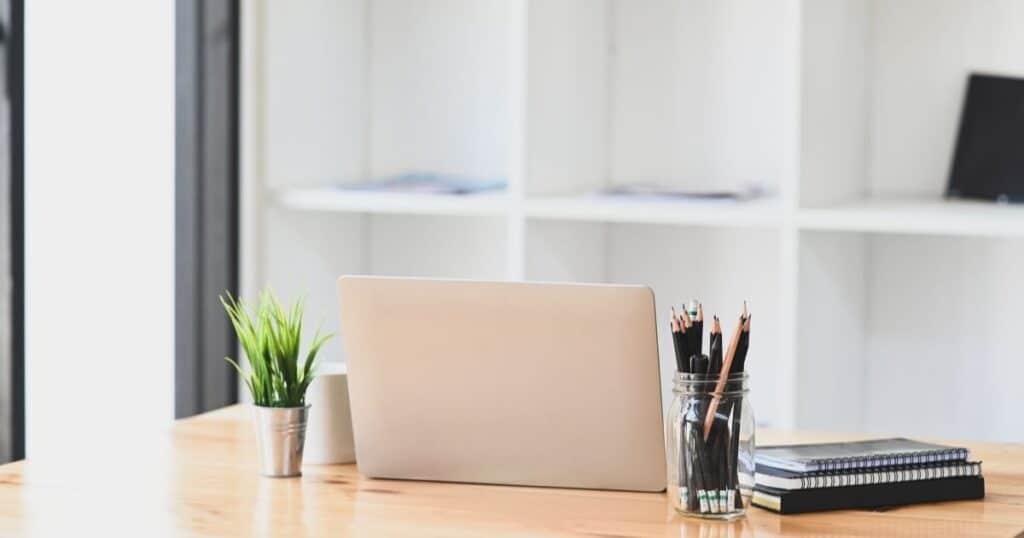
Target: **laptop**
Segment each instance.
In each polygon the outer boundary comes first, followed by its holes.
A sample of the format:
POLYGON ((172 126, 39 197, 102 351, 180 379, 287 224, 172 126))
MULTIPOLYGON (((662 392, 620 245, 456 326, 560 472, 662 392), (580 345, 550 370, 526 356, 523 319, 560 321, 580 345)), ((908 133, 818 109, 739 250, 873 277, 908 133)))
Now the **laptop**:
POLYGON ((343 339, 346 355, 357 466, 365 476, 384 478, 655 492, 666 489, 665 460, 654 296, 646 286, 492 282, 353 276, 338 279, 343 339))

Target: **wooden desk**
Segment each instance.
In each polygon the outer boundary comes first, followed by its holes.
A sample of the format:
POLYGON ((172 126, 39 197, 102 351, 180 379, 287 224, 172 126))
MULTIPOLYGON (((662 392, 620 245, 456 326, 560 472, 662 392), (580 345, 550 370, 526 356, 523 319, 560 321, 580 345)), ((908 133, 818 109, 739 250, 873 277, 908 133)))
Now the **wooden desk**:
MULTIPOLYGON (((914 506, 881 512, 854 511, 782 516, 752 507, 746 519, 730 523, 685 519, 671 511, 663 494, 652 494, 374 480, 361 478, 354 466, 306 466, 302 479, 265 479, 257 474, 255 441, 247 409, 236 406, 176 423, 167 434, 137 445, 101 447, 98 440, 65 448, 60 458, 0 465, 0 536, 69 536, 73 535, 140 536, 649 536, 697 537, 774 536, 783 534, 869 536, 1012 536, 1024 531, 1024 445, 970 444, 975 456, 983 460, 988 492, 985 500, 914 506)), ((760 437, 772 442, 834 439, 838 437, 766 433, 760 437)))

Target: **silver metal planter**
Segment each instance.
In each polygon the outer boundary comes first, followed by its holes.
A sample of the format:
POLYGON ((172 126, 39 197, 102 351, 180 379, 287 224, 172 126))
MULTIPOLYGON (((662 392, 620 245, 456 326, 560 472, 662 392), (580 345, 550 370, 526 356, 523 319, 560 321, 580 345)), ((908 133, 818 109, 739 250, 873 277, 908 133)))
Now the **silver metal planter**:
POLYGON ((283 408, 253 406, 259 444, 262 475, 269 477, 287 477, 300 476, 308 415, 310 406, 303 407, 283 408))

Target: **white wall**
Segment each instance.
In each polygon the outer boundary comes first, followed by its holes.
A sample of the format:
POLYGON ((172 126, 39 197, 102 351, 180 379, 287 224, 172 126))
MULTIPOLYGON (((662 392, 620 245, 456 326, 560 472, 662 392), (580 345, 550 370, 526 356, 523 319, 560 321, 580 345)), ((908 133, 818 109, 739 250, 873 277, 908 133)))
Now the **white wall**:
POLYGON ((1019 269, 1024 261, 1024 240, 1012 239, 885 236, 872 239, 867 255, 873 262, 867 269, 868 298, 864 346, 864 377, 867 397, 862 407, 865 423, 872 431, 944 438, 962 438, 1024 442, 1024 417, 1020 412, 1020 380, 1024 374, 1024 362, 1018 346, 1024 288, 1019 269))
POLYGON ((25 36, 26 288, 27 452, 30 459, 74 447, 117 446, 140 437, 140 432, 165 428, 173 418, 174 181, 174 4, 171 0, 82 2, 26 1, 25 36))
POLYGON ((611 110, 609 175, 614 182, 655 182, 668 180, 685 187, 697 190, 708 187, 708 178, 715 178, 714 188, 729 189, 757 183, 778 191, 786 147, 782 129, 787 123, 784 92, 786 83, 785 50, 787 11, 783 3, 743 0, 662 0, 642 2, 620 0, 612 3, 612 52, 610 59, 611 110))

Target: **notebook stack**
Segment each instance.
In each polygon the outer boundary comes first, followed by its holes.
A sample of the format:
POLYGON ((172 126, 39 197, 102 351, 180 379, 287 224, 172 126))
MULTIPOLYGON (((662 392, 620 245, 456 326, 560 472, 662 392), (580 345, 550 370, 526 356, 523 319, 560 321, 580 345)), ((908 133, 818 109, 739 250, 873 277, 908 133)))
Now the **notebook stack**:
POLYGON ((921 503, 983 498, 984 484, 980 462, 969 461, 968 449, 895 438, 856 442, 757 447, 755 484, 752 502, 757 506, 785 514, 841 509, 872 508, 921 503))

